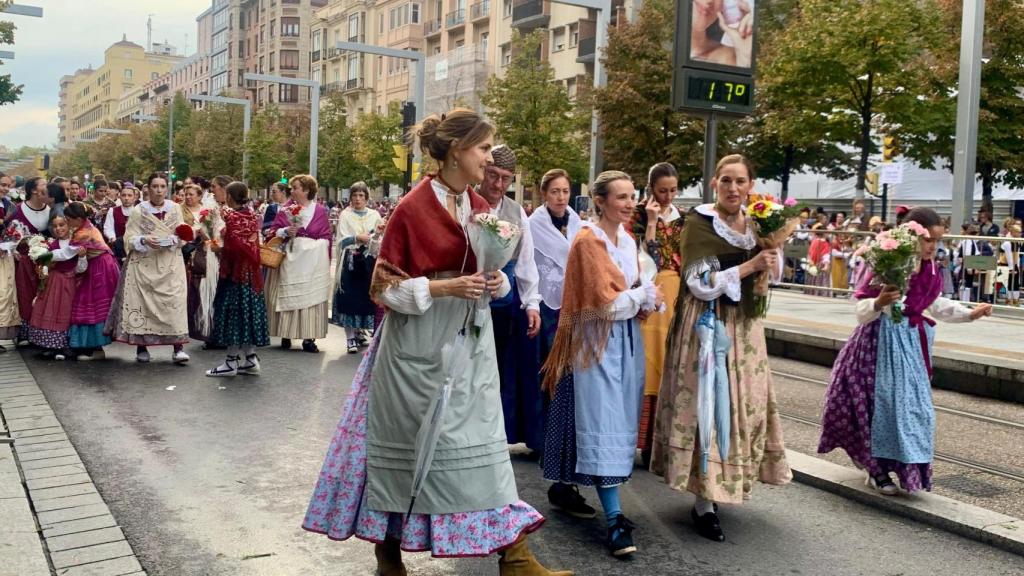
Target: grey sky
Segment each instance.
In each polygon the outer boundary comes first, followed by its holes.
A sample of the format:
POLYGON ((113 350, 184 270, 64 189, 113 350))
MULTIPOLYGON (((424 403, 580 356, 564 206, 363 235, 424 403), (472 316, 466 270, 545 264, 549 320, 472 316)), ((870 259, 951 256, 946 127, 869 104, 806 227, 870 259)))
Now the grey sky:
POLYGON ((42 7, 45 13, 42 19, 19 16, 0 15, 1 19, 13 21, 17 27, 14 45, 0 48, 15 51, 15 60, 4 61, 0 74, 11 74, 13 82, 25 85, 21 101, 0 108, 0 143, 11 148, 24 145, 37 146, 56 144, 57 139, 58 82, 61 76, 87 66, 99 67, 103 62, 103 51, 126 34, 128 39, 144 46, 146 41, 146 20, 148 14, 153 14, 153 42, 167 41, 182 51, 188 34, 188 54, 194 53, 196 42, 196 16, 211 5, 211 0, 16 0, 16 3, 42 7))

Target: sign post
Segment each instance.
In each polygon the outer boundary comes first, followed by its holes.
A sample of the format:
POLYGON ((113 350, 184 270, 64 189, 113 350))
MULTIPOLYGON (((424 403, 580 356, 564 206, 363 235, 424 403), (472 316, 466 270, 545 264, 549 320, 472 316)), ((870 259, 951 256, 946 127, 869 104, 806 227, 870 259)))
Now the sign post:
POLYGON ((673 109, 683 111, 705 119, 705 144, 703 200, 710 203, 713 199, 711 184, 717 159, 717 129, 719 121, 751 115, 754 108, 754 81, 757 21, 755 1, 723 0, 721 4, 721 19, 713 4, 708 8, 688 0, 676 0, 676 20, 672 98, 673 109))

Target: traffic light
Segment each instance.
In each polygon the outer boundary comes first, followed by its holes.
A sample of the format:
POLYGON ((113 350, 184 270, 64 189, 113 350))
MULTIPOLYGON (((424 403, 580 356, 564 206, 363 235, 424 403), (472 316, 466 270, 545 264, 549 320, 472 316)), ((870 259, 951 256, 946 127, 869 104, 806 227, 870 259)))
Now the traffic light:
POLYGON ((411 102, 405 102, 402 107, 402 124, 403 132, 416 124, 416 111, 415 104, 411 102))
POLYGON ((885 135, 883 138, 883 146, 882 148, 883 162, 887 164, 900 154, 896 137, 892 135, 885 135))
POLYGON ((408 150, 406 146, 402 145, 393 145, 393 148, 395 155, 392 159, 393 163, 397 169, 403 173, 407 172, 408 166, 408 150))
POLYGON ((865 175, 865 187, 867 192, 875 196, 879 196, 879 173, 875 172, 867 172, 865 175))
POLYGON ((50 154, 44 154, 41 156, 37 156, 35 159, 35 165, 36 169, 41 171, 45 171, 49 170, 50 164, 50 154))
POLYGON ((279 183, 283 185, 287 185, 288 183, 288 179, 286 175, 286 171, 281 169, 279 183))
POLYGON ((168 175, 170 182, 172 182, 176 180, 176 170, 174 166, 171 166, 168 175))

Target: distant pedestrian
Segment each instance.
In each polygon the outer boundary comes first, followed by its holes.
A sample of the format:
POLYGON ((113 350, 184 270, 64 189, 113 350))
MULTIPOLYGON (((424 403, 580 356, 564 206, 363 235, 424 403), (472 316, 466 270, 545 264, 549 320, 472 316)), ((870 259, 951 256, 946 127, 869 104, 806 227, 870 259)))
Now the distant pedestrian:
POLYGON ((205 372, 209 377, 230 377, 239 374, 257 375, 261 372, 256 347, 269 345, 267 309, 263 293, 263 276, 261 272, 259 243, 260 219, 248 206, 249 190, 241 181, 226 185, 226 206, 223 212, 224 225, 222 242, 211 245, 211 249, 220 256, 219 278, 214 305, 214 316, 211 340, 227 347, 227 356, 222 364, 205 372))
POLYGON ((922 314, 947 322, 969 322, 991 314, 991 306, 983 304, 971 309, 941 296, 943 281, 934 258, 945 229, 936 213, 929 208, 913 208, 903 221, 916 223, 928 230, 928 236, 919 239, 920 269, 911 277, 905 295, 895 286, 877 287, 872 284, 873 274, 869 271, 861 280, 855 293, 858 326, 836 358, 825 400, 818 452, 824 454, 841 447, 859 468, 866 470, 868 483, 883 495, 896 495, 900 487, 907 492, 932 489, 935 419, 931 398, 933 320, 922 314), (895 324, 891 318, 891 304, 903 298, 902 321, 895 324), (899 486, 893 482, 892 473, 897 475, 899 486))
POLYGON ((342 211, 339 217, 335 236, 338 240, 338 258, 332 307, 331 322, 343 328, 346 334, 347 352, 352 355, 369 344, 365 333, 374 331, 375 305, 370 298, 370 282, 375 259, 368 254, 369 243, 374 232, 382 219, 379 213, 368 208, 369 190, 364 182, 356 182, 350 186, 350 206, 342 211))

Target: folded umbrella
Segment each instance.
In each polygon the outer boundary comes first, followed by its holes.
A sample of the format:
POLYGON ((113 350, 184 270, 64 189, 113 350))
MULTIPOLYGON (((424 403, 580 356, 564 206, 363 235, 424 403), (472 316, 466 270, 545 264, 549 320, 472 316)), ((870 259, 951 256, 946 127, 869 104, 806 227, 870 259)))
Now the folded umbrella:
POLYGON ((728 352, 732 345, 731 339, 728 335, 724 323, 720 320, 715 320, 714 344, 715 364, 715 399, 714 403, 715 415, 715 430, 719 454, 723 463, 728 460, 731 428, 731 418, 730 409, 731 405, 727 361, 728 352))
POLYGON ((715 357, 714 346, 716 317, 712 309, 713 303, 698 319, 695 329, 700 345, 698 356, 698 426, 701 454, 701 473, 706 475, 708 460, 712 443, 712 436, 711 431, 714 426, 715 416, 715 357))

